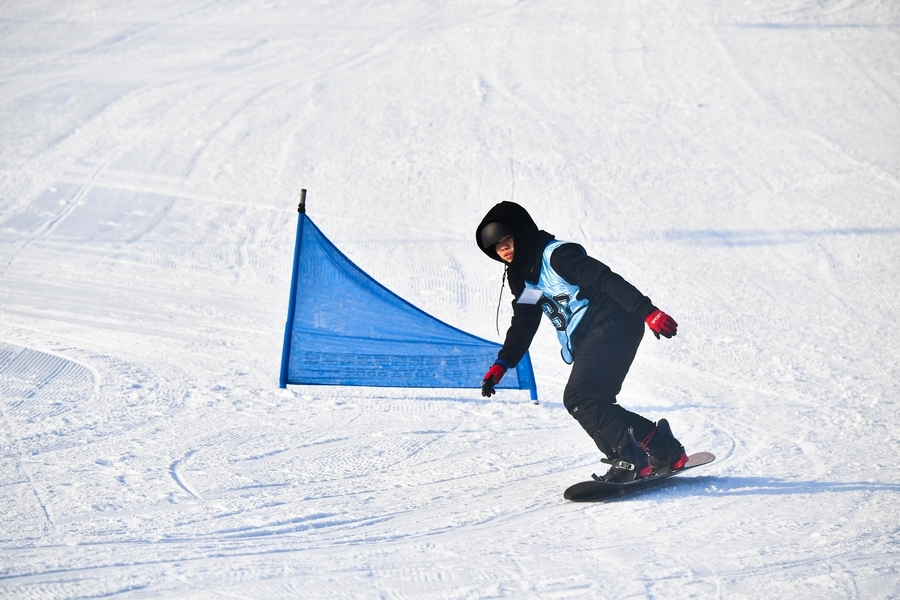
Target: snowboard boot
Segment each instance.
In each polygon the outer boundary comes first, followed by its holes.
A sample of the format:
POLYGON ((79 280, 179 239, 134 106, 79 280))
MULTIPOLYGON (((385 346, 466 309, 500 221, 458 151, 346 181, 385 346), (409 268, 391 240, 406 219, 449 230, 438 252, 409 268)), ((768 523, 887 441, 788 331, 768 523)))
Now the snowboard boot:
POLYGON ((601 462, 612 465, 607 473, 597 479, 613 483, 623 483, 647 477, 653 471, 650 462, 650 458, 647 453, 634 438, 633 429, 629 426, 625 443, 617 450, 613 457, 601 459, 601 462))
POLYGON ((640 442, 640 446, 646 450, 650 457, 650 462, 653 474, 662 474, 683 469, 688 460, 684 447, 674 436, 666 419, 660 419, 654 429, 640 442))

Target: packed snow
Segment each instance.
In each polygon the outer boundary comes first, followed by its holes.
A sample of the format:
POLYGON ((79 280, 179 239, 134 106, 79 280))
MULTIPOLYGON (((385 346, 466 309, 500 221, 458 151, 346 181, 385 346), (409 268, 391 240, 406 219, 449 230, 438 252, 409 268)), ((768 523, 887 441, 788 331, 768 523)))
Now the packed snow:
MULTIPOLYGON (((895 598, 900 596, 900 319, 900 4, 891 0, 623 1, 533 0, 388 1, 162 0, 147 2, 32 0, 0 3, 0 596, 21 599, 72 598, 895 598), (308 216, 351 260, 401 297, 454 327, 495 341, 502 268, 475 247, 474 227, 493 204, 510 199, 528 208, 540 227, 584 247, 647 294, 681 325, 676 338, 658 341, 647 333, 619 401, 652 419, 667 418, 688 451, 713 451, 716 462, 648 492, 605 503, 565 502, 563 489, 604 470, 598 450, 560 403, 567 375, 552 328, 544 322, 531 348, 541 404, 514 390, 483 399, 477 390, 278 386, 300 190, 308 189, 308 216)), ((511 315, 508 290, 499 309, 501 334, 511 315)))

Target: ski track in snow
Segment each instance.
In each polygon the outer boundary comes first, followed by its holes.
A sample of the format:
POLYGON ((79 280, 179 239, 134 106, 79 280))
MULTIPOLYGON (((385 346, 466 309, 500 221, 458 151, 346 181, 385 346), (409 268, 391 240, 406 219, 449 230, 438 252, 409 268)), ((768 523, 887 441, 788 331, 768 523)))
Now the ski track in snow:
MULTIPOLYGON (((0 597, 495 598, 892 598, 900 595, 900 477, 896 431, 900 278, 900 74, 897 7, 884 1, 708 3, 413 2, 269 3, 241 0, 76 7, 54 0, 0 7, 0 577, 0 597), (276 387, 300 189, 309 188, 308 214, 343 253, 391 290, 450 325, 493 340, 502 268, 475 248, 471 233, 485 211, 501 199, 525 204, 543 229, 580 244, 646 293, 681 324, 675 340, 645 338, 621 396, 622 403, 655 419, 666 417, 689 450, 717 453, 715 463, 643 495, 596 505, 563 502, 564 488, 604 468, 593 445, 560 404, 569 368, 560 361, 554 332, 542 325, 531 350, 542 404, 511 390, 483 400, 475 390, 276 387)), ((499 308, 501 332, 512 316, 508 289, 499 308)))

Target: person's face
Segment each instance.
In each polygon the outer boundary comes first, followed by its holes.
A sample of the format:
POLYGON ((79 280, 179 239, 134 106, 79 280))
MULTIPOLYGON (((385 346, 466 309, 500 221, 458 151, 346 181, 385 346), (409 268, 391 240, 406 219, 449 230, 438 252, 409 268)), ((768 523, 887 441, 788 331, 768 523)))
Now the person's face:
POLYGON ((502 260, 508 264, 512 263, 514 256, 514 243, 512 235, 508 235, 498 241, 494 246, 495 251, 502 260))

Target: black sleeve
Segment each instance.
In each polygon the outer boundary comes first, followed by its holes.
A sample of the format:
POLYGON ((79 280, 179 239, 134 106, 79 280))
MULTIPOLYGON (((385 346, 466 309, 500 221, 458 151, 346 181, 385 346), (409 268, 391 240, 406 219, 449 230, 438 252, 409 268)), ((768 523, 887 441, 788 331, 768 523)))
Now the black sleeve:
POLYGON ((564 244, 556 249, 551 256, 551 265, 555 271, 567 281, 580 287, 585 290, 595 289, 604 293, 630 313, 643 320, 656 308, 650 299, 622 277, 614 272, 605 264, 585 254, 583 249, 578 244, 564 244))
MULTIPOLYGON (((498 354, 498 359, 503 361, 509 368, 514 368, 526 353, 540 324, 540 320, 543 313, 542 309, 537 305, 521 304, 512 300, 513 316, 503 346, 498 354)), ((524 284, 511 275, 509 279, 509 286, 515 297, 519 297, 525 288, 524 284)))

